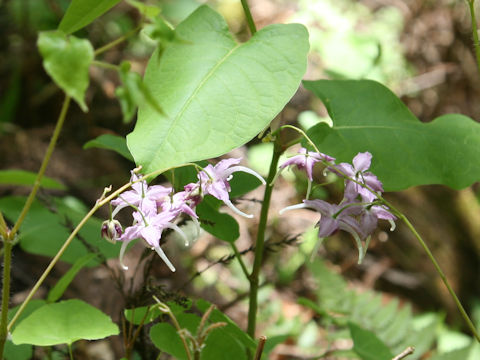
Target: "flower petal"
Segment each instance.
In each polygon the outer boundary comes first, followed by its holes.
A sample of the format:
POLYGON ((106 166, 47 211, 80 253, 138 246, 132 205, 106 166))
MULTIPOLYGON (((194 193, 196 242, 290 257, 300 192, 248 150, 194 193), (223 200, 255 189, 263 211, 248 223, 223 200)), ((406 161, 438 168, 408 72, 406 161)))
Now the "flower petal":
POLYGON ((353 159, 353 164, 356 172, 363 172, 369 169, 371 164, 372 154, 368 152, 363 152, 365 153, 358 153, 353 159))

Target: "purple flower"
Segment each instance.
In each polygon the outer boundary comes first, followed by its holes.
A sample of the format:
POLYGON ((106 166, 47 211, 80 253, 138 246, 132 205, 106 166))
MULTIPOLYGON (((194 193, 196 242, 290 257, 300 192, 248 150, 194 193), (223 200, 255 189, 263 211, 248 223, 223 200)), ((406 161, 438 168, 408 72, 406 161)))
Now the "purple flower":
POLYGON ((366 171, 370 168, 372 155, 368 152, 358 153, 353 160, 353 166, 347 163, 342 163, 333 167, 333 170, 338 174, 342 176, 346 176, 356 181, 356 182, 346 179, 345 188, 345 198, 350 201, 354 200, 359 195, 361 196, 364 202, 372 202, 378 197, 366 188, 360 185, 359 183, 366 185, 372 190, 376 192, 383 192, 383 188, 382 184, 375 175, 366 171))
POLYGON ((229 193, 231 190, 229 182, 231 179, 234 172, 240 171, 248 173, 256 177, 265 185, 264 179, 254 171, 244 166, 232 166, 240 163, 241 159, 230 158, 232 159, 228 159, 222 160, 214 166, 208 164, 198 175, 199 185, 203 195, 209 194, 220 200, 237 214, 251 219, 254 215, 245 214, 234 206, 229 198, 229 193))
POLYGON ((331 204, 322 200, 304 200, 302 204, 290 206, 281 210, 281 214, 286 211, 294 209, 307 208, 312 208, 320 213, 320 219, 316 225, 319 229, 318 238, 324 238, 330 236, 339 230, 345 231, 351 234, 357 245, 359 252, 359 263, 361 263, 365 254, 372 234, 377 227, 378 219, 382 219, 389 220, 392 225, 392 231, 394 228, 393 220, 397 218, 388 211, 386 207, 382 205, 366 206, 359 202, 345 199, 339 204, 331 204))
POLYGON ((172 213, 167 211, 156 214, 151 213, 143 214, 137 211, 133 213, 134 223, 132 226, 126 228, 123 234, 119 240, 123 242, 120 254, 120 263, 124 269, 128 269, 123 263, 123 257, 128 243, 138 238, 143 239, 152 250, 155 250, 173 273, 175 268, 164 253, 160 246, 160 240, 164 229, 169 228, 177 232, 184 238, 186 242, 188 241, 182 230, 172 222, 175 217, 172 213))
POLYGON ((280 170, 288 166, 295 165, 300 170, 305 170, 307 174, 309 181, 313 181, 313 168, 315 163, 325 161, 332 162, 336 159, 323 153, 311 152, 304 148, 299 149, 299 154, 291 157, 282 164, 280 166, 280 170))
POLYGON ((101 232, 101 236, 108 241, 112 243, 114 243, 119 240, 123 232, 120 222, 116 220, 110 219, 112 220, 107 220, 102 223, 101 232))
POLYGON ((157 201, 161 201, 172 192, 172 188, 163 187, 162 185, 148 186, 145 180, 141 180, 132 170, 131 174, 132 190, 123 192, 118 198, 111 201, 111 205, 116 206, 112 214, 113 218, 122 209, 129 206, 134 206, 144 213, 157 213, 157 201))

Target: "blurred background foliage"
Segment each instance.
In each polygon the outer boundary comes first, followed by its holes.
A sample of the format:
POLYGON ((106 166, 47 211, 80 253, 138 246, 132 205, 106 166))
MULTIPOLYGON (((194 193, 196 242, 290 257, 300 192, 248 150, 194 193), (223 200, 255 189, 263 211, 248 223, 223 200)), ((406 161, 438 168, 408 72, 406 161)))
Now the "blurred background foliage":
MULTIPOLYGON (((347 323, 353 321, 380 336, 388 333, 387 323, 370 316, 377 312, 405 331, 398 339, 382 339, 399 351, 408 344, 408 333, 424 333, 424 353, 435 343, 436 350, 426 355, 439 359, 477 359, 480 351, 462 331, 463 327, 449 297, 423 252, 406 228, 400 226, 392 234, 386 229, 376 234, 363 264, 356 265, 356 249, 350 239, 339 234, 317 247, 316 233, 311 227, 318 219, 316 215, 304 210, 279 217, 278 210, 288 205, 300 202, 306 190, 306 179, 300 174, 286 171, 277 183, 272 205, 259 317, 260 331, 271 339, 267 347, 278 343, 271 358, 351 357, 351 338, 347 323)), ((391 88, 423 122, 445 113, 456 112, 480 119, 480 84, 472 48, 469 14, 465 1, 385 0, 249 0, 258 28, 277 22, 299 22, 308 26, 311 47, 306 79, 370 78, 379 81, 391 88)), ((0 4, 0 169, 38 170, 64 96, 45 74, 36 46, 37 32, 56 28, 69 4, 68 0, 2 0, 0 4)), ((104 268, 84 269, 65 296, 84 298, 115 317, 124 305, 118 302, 116 287, 126 305, 137 306, 153 291, 203 298, 217 304, 244 328, 245 324, 245 296, 248 289, 238 264, 231 260, 229 245, 204 235, 190 250, 172 242, 168 249, 183 267, 173 275, 167 272, 156 259, 137 250, 132 256, 144 266, 136 274, 118 275, 114 285, 104 268)), ((53 196, 73 196, 91 205, 105 185, 119 186, 124 183, 133 163, 103 149, 82 149, 85 143, 103 134, 127 135, 135 122, 125 122, 114 90, 122 83, 115 72, 94 67, 90 70, 91 82, 87 95, 88 113, 84 115, 76 105, 71 110, 47 174, 69 190, 42 190, 38 198, 47 205, 53 196)), ((471 188, 456 192, 437 186, 427 186, 387 195, 387 199, 403 210, 428 241, 461 298, 480 325, 480 212, 478 188, 477 183, 471 188)), ((75 35, 86 38, 97 48, 135 29, 143 18, 138 9, 125 0, 75 35)), ((305 129, 319 121, 330 121, 322 104, 301 88, 276 121, 284 123, 300 123, 305 129)), ((141 75, 156 43, 141 33, 102 55, 102 60, 116 64, 126 59, 141 75)), ((13 281, 14 304, 18 303, 46 265, 47 259, 16 248, 13 281)), ((233 33, 242 41, 249 36, 239 0, 212 0, 206 2, 225 17, 233 33)), ((148 4, 158 6, 164 19, 175 26, 201 3, 194 0, 149 0, 148 4)), ((251 166, 263 174, 271 152, 270 147, 255 140, 234 154, 247 158, 251 166)), ((339 200, 341 185, 333 179, 324 179, 320 171, 315 177, 331 184, 314 189, 316 198, 339 200)), ((249 247, 255 235, 255 224, 239 220, 241 231, 237 246, 250 257, 249 247)), ((1 185, 0 196, 25 195, 28 189, 1 185)), ((262 192, 255 192, 244 197, 242 203, 254 207, 262 192)), ((50 287, 68 267, 63 263, 45 286, 50 287)), ((119 344, 113 345, 113 351, 118 354, 119 344)), ((414 358, 421 358, 419 349, 414 358)))

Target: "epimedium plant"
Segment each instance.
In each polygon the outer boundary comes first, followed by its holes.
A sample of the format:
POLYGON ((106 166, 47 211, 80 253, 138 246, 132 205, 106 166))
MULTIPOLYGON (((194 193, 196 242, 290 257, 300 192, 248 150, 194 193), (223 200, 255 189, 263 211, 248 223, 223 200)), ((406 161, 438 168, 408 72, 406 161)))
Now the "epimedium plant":
MULTIPOLYGON (((246 42, 238 43, 230 32, 224 19, 207 5, 201 6, 175 28, 162 19, 158 8, 133 1, 127 1, 142 12, 144 20, 134 31, 96 50, 89 41, 70 35, 93 21, 114 6, 120 0, 73 0, 56 31, 39 33, 37 44, 47 72, 66 95, 49 147, 28 198, 1 198, 0 232, 3 242, 3 271, 2 315, 0 321, 0 352, 7 358, 20 358, 8 351, 19 351, 9 343, 43 346, 67 344, 72 358, 72 343, 79 339, 98 339, 119 333, 119 329, 105 314, 78 299, 57 302, 79 269, 96 260, 120 255, 120 264, 128 244, 140 238, 158 254, 171 270, 175 272, 175 265, 161 248, 163 230, 172 229, 189 242, 177 222, 184 215, 196 225, 229 243, 249 285, 248 325, 245 332, 221 312, 201 299, 195 305, 203 317, 188 311, 190 306, 180 307, 152 297, 150 306, 125 311, 130 330, 123 329, 126 358, 131 358, 139 329, 163 315, 169 316, 172 324, 161 322, 151 327, 149 335, 155 346, 179 359, 219 359, 227 357, 261 359, 265 338, 255 343, 259 285, 270 201, 277 173, 284 167, 295 166, 305 171, 311 183, 313 167, 318 164, 345 181, 345 197, 340 204, 332 204, 307 196, 303 203, 284 210, 308 207, 319 212, 319 237, 323 239, 338 230, 349 231, 358 246, 360 263, 379 220, 402 221, 421 243, 448 289, 474 337, 480 341, 478 333, 425 242, 405 215, 382 196, 383 191, 398 191, 416 185, 441 184, 460 190, 480 179, 479 154, 480 126, 470 118, 457 114, 444 115, 428 124, 421 123, 392 92, 379 83, 367 80, 347 81, 320 80, 303 82, 304 87, 324 102, 334 125, 317 124, 306 132, 289 125, 273 128, 270 123, 296 92, 306 70, 309 45, 307 28, 298 24, 274 24, 257 31, 246 1, 241 0, 252 37, 246 42), (116 92, 127 122, 138 111, 135 128, 127 137, 101 136, 85 146, 111 149, 136 163, 130 181, 115 191, 107 187, 92 209, 78 212, 61 248, 52 255, 53 259, 19 308, 8 310, 12 246, 28 247, 44 238, 28 238, 29 230, 49 217, 35 198, 40 186, 58 186, 43 176, 73 99, 83 111, 88 111, 85 93, 88 86, 90 65, 117 72, 122 84, 116 92), (235 243, 239 235, 237 221, 218 210, 223 203, 239 215, 253 217, 234 207, 231 199, 261 185, 265 186, 254 250, 254 264, 247 264, 235 243), (143 79, 125 63, 114 65, 101 61, 102 54, 140 30, 158 44, 149 61, 143 79), (267 180, 240 164, 240 159, 223 159, 213 165, 203 161, 223 155, 248 142, 261 132, 264 141, 274 143, 267 180), (75 264, 51 292, 45 302, 30 302, 33 296, 60 258, 75 264), (88 242, 101 234, 111 242, 122 242, 121 250, 99 247, 95 257, 88 253, 89 246, 78 241, 80 236, 88 242), (280 156, 291 146, 301 142, 303 147, 300 153, 279 165, 280 156), (148 181, 163 173, 172 175, 172 186, 149 185, 148 181), (112 207, 111 218, 102 223, 92 215, 104 205, 112 207), (132 209, 132 224, 122 224, 114 217, 124 209, 132 209), (238 172, 248 173, 242 184, 233 184, 238 172), (285 132, 297 131, 299 138, 286 142, 285 132), (83 256, 68 250, 75 247, 83 249, 83 256), (47 327, 55 330, 53 336, 43 330, 47 327), (15 224, 9 228, 4 216, 15 224)), ((394 354, 376 336, 370 351, 385 359, 394 354)), ((353 337, 364 336, 360 342, 372 341, 370 335, 354 324, 349 327, 353 337)), ((372 358, 357 341, 353 350, 361 359, 372 358)), ((69 205, 58 198, 56 205, 61 214, 69 205)))

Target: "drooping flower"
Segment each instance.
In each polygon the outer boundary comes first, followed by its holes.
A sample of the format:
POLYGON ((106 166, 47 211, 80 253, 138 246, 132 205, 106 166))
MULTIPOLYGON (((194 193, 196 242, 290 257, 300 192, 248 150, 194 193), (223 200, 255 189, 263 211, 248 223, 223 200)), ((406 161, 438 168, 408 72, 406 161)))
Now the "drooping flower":
POLYGON ((335 172, 341 176, 346 176, 356 181, 352 181, 346 178, 345 187, 345 198, 351 201, 356 199, 359 194, 364 202, 373 202, 377 197, 375 194, 360 184, 363 184, 367 186, 375 192, 383 192, 383 186, 376 176, 373 173, 366 171, 370 168, 372 155, 369 152, 359 153, 353 158, 353 165, 346 163, 339 164, 332 167, 335 172))
POLYGON ((107 220, 102 223, 101 232, 101 236, 108 241, 112 243, 114 243, 119 240, 121 236, 123 233, 122 227, 119 221, 112 219, 111 220, 107 220))
POLYGON ((315 163, 324 161, 329 162, 335 161, 335 158, 332 157, 323 153, 307 151, 305 148, 301 148, 298 152, 300 154, 291 157, 278 167, 283 170, 285 167, 295 165, 300 170, 305 170, 309 181, 313 181, 313 168, 315 163))
POLYGON ((123 242, 120 254, 120 263, 124 269, 128 269, 123 263, 123 256, 129 242, 138 238, 143 239, 151 249, 156 251, 172 272, 175 272, 175 268, 163 251, 160 246, 160 241, 163 230, 167 228, 172 229, 178 233, 187 242, 188 242, 187 238, 183 231, 176 225, 172 222, 175 217, 173 214, 167 211, 156 214, 151 213, 143 214, 137 211, 133 213, 134 223, 132 226, 126 228, 125 231, 119 240, 123 242))
POLYGON ((264 186, 266 184, 263 178, 253 170, 243 166, 232 166, 240 163, 241 159, 230 158, 232 159, 228 159, 222 160, 214 166, 208 164, 198 175, 199 185, 203 195, 209 194, 222 201, 234 212, 242 216, 250 218, 254 216, 250 214, 246 214, 235 207, 232 203, 229 197, 229 192, 232 190, 229 183, 234 173, 239 171, 248 173, 258 178, 264 186))
POLYGON ((134 206, 144 213, 157 213, 157 201, 161 201, 172 192, 172 188, 164 187, 160 185, 148 186, 145 180, 141 180, 132 170, 130 182, 132 182, 131 186, 132 190, 125 191, 115 199, 110 202, 115 208, 112 213, 112 217, 115 217, 120 210, 126 207, 130 207, 134 206))

